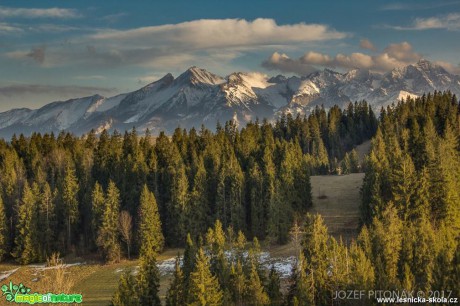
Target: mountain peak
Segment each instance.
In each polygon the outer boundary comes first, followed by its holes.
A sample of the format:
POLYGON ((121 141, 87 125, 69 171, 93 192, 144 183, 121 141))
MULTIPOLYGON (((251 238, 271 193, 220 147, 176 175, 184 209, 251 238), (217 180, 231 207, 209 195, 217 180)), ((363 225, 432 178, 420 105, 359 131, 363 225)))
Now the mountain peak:
POLYGON ((434 68, 438 68, 438 65, 436 65, 429 61, 423 58, 422 57, 415 65, 415 66, 425 71, 432 70, 434 68))
POLYGON ((177 79, 178 82, 183 83, 181 82, 191 83, 194 85, 200 84, 204 84, 215 85, 224 82, 224 79, 216 75, 211 73, 204 69, 194 66, 192 66, 179 76, 177 79))

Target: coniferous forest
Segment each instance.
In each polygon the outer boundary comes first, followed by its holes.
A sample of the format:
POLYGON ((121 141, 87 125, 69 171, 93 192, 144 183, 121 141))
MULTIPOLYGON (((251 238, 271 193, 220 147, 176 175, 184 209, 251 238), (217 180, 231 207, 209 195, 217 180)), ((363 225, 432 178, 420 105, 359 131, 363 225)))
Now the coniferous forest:
MULTIPOLYGON (((123 274, 112 301, 113 305, 158 305, 159 272, 156 266, 156 255, 166 247, 185 247, 183 257, 177 259, 174 274, 166 298, 166 305, 333 305, 333 292, 340 290, 404 289, 409 290, 450 290, 453 296, 460 297, 460 106, 455 96, 449 93, 434 92, 415 99, 410 98, 381 110, 378 120, 367 102, 352 103, 344 110, 334 107, 327 111, 318 107, 307 117, 284 115, 274 123, 256 121, 239 128, 232 121, 211 131, 205 128, 188 130, 176 129, 173 135, 138 135, 135 129, 123 134, 103 132, 97 136, 94 131, 79 138, 66 133, 25 136, 21 135, 0 142, 0 258, 25 264, 43 261, 53 253, 97 254, 107 263, 134 256, 141 260, 138 276, 123 274), (312 204, 310 175, 348 173, 365 171, 362 189, 361 218, 362 222, 357 239, 348 243, 330 236, 321 216, 307 213, 312 204), (288 284, 282 284, 275 269, 267 271, 260 266, 260 242, 287 244, 294 221, 301 221, 299 253, 288 284), (369 154, 361 164, 353 147, 372 138, 369 154)), ((340 304, 356 305, 356 300, 345 300, 340 304)), ((361 300, 362 305, 372 304, 367 300, 361 300)))

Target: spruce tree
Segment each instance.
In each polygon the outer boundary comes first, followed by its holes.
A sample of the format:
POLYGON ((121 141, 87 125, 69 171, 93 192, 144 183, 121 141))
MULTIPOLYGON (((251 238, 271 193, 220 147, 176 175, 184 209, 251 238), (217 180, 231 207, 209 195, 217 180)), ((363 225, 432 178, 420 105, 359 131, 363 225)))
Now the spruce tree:
MULTIPOLYGON (((305 231, 303 246, 303 253, 308 264, 314 275, 315 293, 315 300, 321 304, 328 303, 329 295, 327 291, 328 285, 328 269, 330 265, 328 261, 330 257, 329 254, 329 237, 326 226, 324 224, 322 217, 319 215, 315 215, 307 214, 307 218, 304 231, 305 231)), ((304 266, 304 263, 300 263, 304 266)))
POLYGON ((56 218, 55 195, 51 190, 49 185, 46 181, 44 185, 41 189, 39 196, 38 222, 39 232, 39 241, 41 241, 42 248, 41 253, 41 259, 44 259, 51 255, 55 245, 55 234, 56 218))
POLYGON ((95 244, 96 242, 99 232, 99 228, 101 225, 105 207, 105 195, 101 185, 96 181, 91 196, 91 215, 92 219, 91 221, 93 236, 93 240, 95 244))
POLYGON ((65 170, 65 175, 62 188, 62 199, 64 206, 65 215, 67 228, 67 248, 71 245, 72 240, 71 231, 74 226, 77 222, 79 217, 78 204, 78 200, 77 195, 79 190, 79 186, 77 178, 75 174, 75 170, 68 165, 65 170))
POLYGON ((110 181, 107 189, 107 193, 104 210, 102 217, 102 223, 99 229, 98 238, 97 242, 102 252, 103 258, 108 262, 116 261, 120 259, 120 244, 118 232, 118 221, 120 205, 120 197, 118 189, 113 181, 110 181))
POLYGON ((36 261, 38 258, 38 251, 35 245, 37 241, 38 229, 36 225, 37 219, 36 220, 37 203, 36 196, 26 181, 24 186, 23 195, 19 205, 18 215, 18 219, 16 227, 15 247, 12 254, 20 264, 27 264, 36 261))
POLYGON ((374 218, 372 231, 373 235, 373 250, 375 261, 379 263, 376 271, 380 274, 376 281, 376 285, 382 288, 396 288, 398 284, 397 274, 398 270, 398 263, 402 246, 402 231, 403 223, 399 218, 396 209, 392 203, 390 202, 384 211, 381 219, 374 218))
POLYGON ((283 295, 281 291, 281 283, 279 274, 276 270, 273 264, 272 266, 269 273, 269 281, 267 287, 267 291, 271 306, 281 306, 283 302, 283 295))
POLYGON ((162 231, 161 222, 156 200, 154 194, 148 190, 148 186, 144 185, 140 198, 139 219, 139 230, 140 254, 141 256, 151 251, 158 253, 163 249, 164 243, 164 239, 162 231))
POLYGON ((137 290, 138 300, 140 305, 159 306, 162 304, 158 295, 160 283, 160 276, 156 261, 156 252, 152 249, 148 249, 141 255, 140 260, 140 266, 139 273, 137 277, 137 290))
POLYGON ((253 262, 250 269, 249 276, 247 280, 245 296, 245 300, 248 304, 253 305, 269 305, 270 303, 269 297, 265 291, 263 284, 260 280, 258 270, 254 262, 253 262))
MULTIPOLYGON (((300 305, 304 306, 315 305, 315 285, 314 272, 317 270, 310 269, 308 268, 306 259, 302 252, 300 252, 297 262, 293 268, 291 279, 291 285, 288 292, 287 301, 289 305, 300 305), (309 274, 306 272, 309 271, 309 274)), ((324 302, 320 302, 321 304, 324 302)))
POLYGON ((118 285, 117 289, 112 297, 111 306, 135 306, 140 305, 138 299, 136 295, 136 282, 134 277, 132 276, 131 271, 125 271, 121 276, 118 285))
POLYGON ((201 247, 197 254, 196 262, 194 271, 190 275, 189 301, 189 305, 196 306, 215 306, 222 305, 223 293, 219 285, 217 278, 211 274, 209 260, 201 247))
POLYGON ((8 228, 6 214, 5 206, 3 201, 1 191, 0 194, 0 262, 5 258, 3 257, 7 254, 8 246, 8 228))
POLYGON ((374 285, 375 277, 375 273, 373 265, 365 250, 366 246, 362 247, 354 242, 352 242, 349 249, 350 257, 350 263, 349 270, 351 271, 349 274, 351 287, 358 290, 372 290, 374 285))
POLYGON ((246 290, 246 278, 241 261, 238 258, 236 264, 232 264, 230 275, 230 282, 231 290, 233 301, 236 306, 240 306, 244 305, 244 294, 246 290))
POLYGON ((180 258, 176 256, 175 267, 173 277, 167 292, 166 297, 166 306, 185 305, 186 303, 186 293, 184 285, 184 277, 180 263, 180 258))

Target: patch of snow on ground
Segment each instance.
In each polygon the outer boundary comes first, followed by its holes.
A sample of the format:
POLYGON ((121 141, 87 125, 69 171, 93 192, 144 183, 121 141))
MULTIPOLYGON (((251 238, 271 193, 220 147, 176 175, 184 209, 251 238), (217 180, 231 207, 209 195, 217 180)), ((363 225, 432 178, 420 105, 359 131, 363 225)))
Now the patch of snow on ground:
MULTIPOLYGON (((56 269, 62 267, 60 266, 46 266, 46 264, 39 264, 35 265, 28 265, 29 268, 34 268, 39 271, 56 269)), ((85 262, 76 262, 78 263, 68 264, 63 264, 62 266, 63 268, 67 268, 75 266, 85 265, 87 263, 85 262)))
MULTIPOLYGON (((271 257, 268 252, 263 252, 259 254, 260 263, 267 271, 274 267, 279 274, 281 278, 287 278, 291 275, 292 268, 296 261, 296 257, 292 256, 288 257, 271 257)), ((159 261, 157 265, 162 276, 167 275, 172 275, 174 271, 175 267, 175 256, 170 258, 162 261, 159 261)), ((227 258, 231 259, 233 255, 231 252, 226 252, 227 258)), ((247 252, 242 256, 247 258, 247 252)), ((179 258, 182 264, 182 257, 179 258)), ((137 270, 132 274, 137 274, 137 270)))
POLYGON ((1 272, 0 273, 0 281, 2 281, 6 279, 16 272, 19 268, 17 268, 12 270, 1 272))

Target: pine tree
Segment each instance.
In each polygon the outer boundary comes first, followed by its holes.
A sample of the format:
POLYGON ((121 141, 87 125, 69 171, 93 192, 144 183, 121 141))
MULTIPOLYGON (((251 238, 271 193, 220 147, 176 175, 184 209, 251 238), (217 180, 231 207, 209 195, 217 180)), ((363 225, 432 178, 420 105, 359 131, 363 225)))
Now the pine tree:
POLYGON ((269 282, 267 287, 267 291, 271 306, 281 306, 283 302, 283 295, 281 291, 281 285, 279 273, 278 273, 275 268, 273 264, 272 266, 269 275, 269 282))
POLYGON ((428 291, 432 282, 435 257, 435 251, 432 249, 435 244, 435 235, 432 226, 427 218, 423 218, 415 223, 415 235, 413 241, 413 259, 410 267, 413 274, 416 287, 417 290, 421 290, 428 291))
POLYGON ((38 260, 38 250, 35 246, 37 239, 38 229, 36 225, 36 218, 37 204, 36 197, 32 190, 26 182, 24 186, 23 195, 19 205, 18 218, 16 229, 17 233, 15 239, 15 247, 12 254, 20 264, 26 264, 38 260))
POLYGON ((55 235, 54 231, 56 223, 55 216, 55 206, 54 202, 55 194, 53 194, 48 183, 46 181, 39 194, 38 222, 39 232, 39 241, 41 241, 42 248, 40 256, 42 260, 50 256, 54 248, 55 242, 55 235))
POLYGON ((206 170, 204 167, 203 161, 201 158, 198 162, 195 176, 193 182, 193 188, 190 197, 189 217, 187 218, 188 224, 187 228, 190 233, 197 235, 205 231, 210 219, 211 208, 209 196, 207 192, 207 175, 206 170))
POLYGON ((156 262, 156 252, 152 249, 148 249, 140 258, 140 266, 139 273, 137 278, 138 300, 140 305, 160 306, 161 302, 158 295, 160 283, 159 279, 160 275, 156 262))
POLYGON ((213 306, 222 305, 223 294, 216 277, 211 274, 209 261, 201 247, 197 254, 196 262, 194 271, 190 274, 189 305, 196 306, 213 306))
POLYGON ((356 149, 353 149, 350 154, 350 172, 353 173, 357 173, 359 172, 361 167, 360 166, 359 157, 357 152, 356 149))
POLYGON ((96 181, 91 196, 91 208, 92 218, 91 222, 92 226, 93 238, 94 242, 96 242, 98 235, 99 231, 99 227, 101 226, 103 216, 105 207, 105 195, 101 185, 96 181))
POLYGON ((352 169, 350 157, 348 153, 346 153, 344 158, 341 163, 341 166, 342 174, 347 174, 352 173, 352 169))
POLYGON ((398 216, 397 211, 393 204, 390 202, 382 215, 381 219, 374 218, 372 231, 373 241, 373 252, 375 261, 380 263, 375 271, 380 274, 376 281, 376 285, 382 288, 396 288, 398 285, 397 275, 398 269, 398 264, 400 253, 402 246, 402 223, 398 216))
POLYGON ((133 306, 140 305, 138 301, 138 297, 136 295, 136 282, 130 271, 125 271, 121 276, 119 282, 118 287, 112 298, 111 306, 133 306))
POLYGON ((307 262, 302 252, 300 252, 297 262, 293 269, 291 277, 291 286, 290 286, 287 298, 289 305, 298 305, 307 306, 315 304, 315 291, 314 274, 315 270, 311 269, 308 269, 307 262), (309 271, 309 274, 306 272, 309 271))
POLYGON ((230 279, 231 289, 233 301, 236 306, 240 306, 244 305, 244 294, 246 290, 246 277, 244 273, 242 264, 239 258, 236 263, 232 265, 230 275, 230 279))
POLYGON ((153 193, 149 191, 146 185, 144 185, 140 198, 139 219, 139 240, 141 244, 140 252, 141 256, 151 250, 158 254, 163 249, 164 243, 164 238, 162 232, 160 217, 155 197, 153 193))
POLYGON ((375 277, 375 273, 373 265, 367 254, 366 255, 365 247, 361 247, 353 242, 350 246, 350 262, 349 271, 350 269, 349 277, 350 277, 349 281, 352 287, 353 288, 359 290, 372 290, 374 285, 375 277))
POLYGON ((410 213, 411 203, 413 197, 415 181, 415 168, 409 155, 408 154, 404 154, 396 159, 396 165, 393 169, 391 176, 391 190, 394 203, 396 208, 398 209, 399 213, 403 220, 407 220, 410 213))
POLYGON ((120 259, 120 243, 118 235, 118 221, 120 205, 120 197, 118 189, 113 181, 110 181, 107 191, 104 210, 102 217, 102 223, 99 229, 98 238, 97 242, 102 252, 103 257, 106 261, 111 262, 116 261, 120 259))
POLYGON ((176 257, 174 274, 166 295, 166 306, 185 305, 186 303, 186 292, 184 286, 184 276, 182 270, 180 266, 180 261, 179 257, 176 257))
POLYGON ((315 300, 319 303, 328 303, 329 298, 327 290, 328 284, 329 250, 329 237, 326 226, 324 224, 322 217, 319 215, 315 215, 307 214, 307 218, 304 231, 305 231, 303 246, 303 253, 310 268, 314 276, 315 292, 315 300))
POLYGON ((66 223, 67 227, 67 246, 70 247, 72 238, 71 234, 71 230, 74 226, 78 220, 79 215, 78 206, 78 201, 77 196, 79 189, 79 185, 75 174, 75 170, 68 166, 67 166, 65 171, 65 175, 63 183, 62 192, 62 198, 65 210, 66 223))
POLYGON ((430 180, 428 168, 424 167, 418 172, 418 177, 415 183, 413 196, 412 199, 412 206, 409 213, 412 220, 423 219, 428 219, 430 212, 431 208, 430 202, 431 202, 429 190, 430 180))
POLYGON ((246 286, 245 299, 246 302, 251 305, 269 305, 270 303, 269 297, 265 291, 263 284, 260 280, 258 270, 254 262, 252 262, 250 271, 246 286))
POLYGON ((4 202, 3 203, 1 192, 0 193, 0 262, 2 261, 4 257, 7 253, 8 247, 8 228, 6 214, 4 202))

